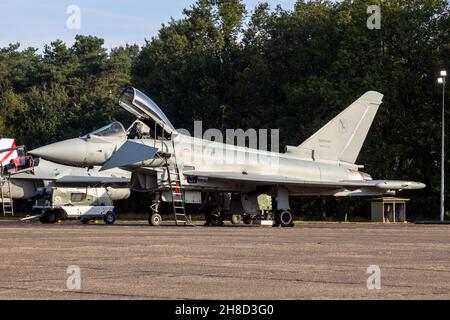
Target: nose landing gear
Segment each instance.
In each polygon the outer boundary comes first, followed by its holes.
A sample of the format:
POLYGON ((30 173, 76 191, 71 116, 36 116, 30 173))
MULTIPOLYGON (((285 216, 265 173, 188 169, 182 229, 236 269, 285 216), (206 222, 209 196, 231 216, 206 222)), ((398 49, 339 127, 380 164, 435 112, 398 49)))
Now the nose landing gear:
POLYGON ((152 213, 149 217, 148 221, 151 226, 157 226, 161 225, 162 219, 160 214, 158 213, 152 213))

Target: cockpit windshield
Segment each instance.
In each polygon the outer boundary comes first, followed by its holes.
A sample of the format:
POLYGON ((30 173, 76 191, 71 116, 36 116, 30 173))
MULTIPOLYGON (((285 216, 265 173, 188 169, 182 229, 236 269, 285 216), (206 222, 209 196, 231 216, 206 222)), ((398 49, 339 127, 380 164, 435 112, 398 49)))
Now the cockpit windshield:
POLYGON ((126 137, 126 133, 124 128, 122 124, 118 122, 114 122, 110 124, 94 131, 89 134, 89 135, 93 135, 107 137, 126 137))

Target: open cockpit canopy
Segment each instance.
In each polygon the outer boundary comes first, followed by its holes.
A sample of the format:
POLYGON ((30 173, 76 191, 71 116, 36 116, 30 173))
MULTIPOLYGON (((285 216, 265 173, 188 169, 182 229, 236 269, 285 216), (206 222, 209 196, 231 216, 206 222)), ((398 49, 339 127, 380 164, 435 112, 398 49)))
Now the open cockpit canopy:
POLYGON ((126 110, 135 116, 135 117, 151 127, 152 124, 151 121, 155 122, 163 128, 166 132, 171 133, 176 133, 176 130, 166 116, 154 101, 147 96, 139 90, 132 87, 127 87, 122 93, 119 99, 119 105, 126 110))

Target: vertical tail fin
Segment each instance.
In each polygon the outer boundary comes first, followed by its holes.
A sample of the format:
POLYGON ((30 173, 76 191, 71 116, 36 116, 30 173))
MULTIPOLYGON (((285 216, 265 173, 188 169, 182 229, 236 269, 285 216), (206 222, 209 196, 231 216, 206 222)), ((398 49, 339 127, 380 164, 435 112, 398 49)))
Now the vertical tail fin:
POLYGON ((359 154, 378 109, 382 102, 383 96, 381 93, 371 91, 366 93, 318 131, 298 147, 300 148, 314 151, 314 158, 318 160, 326 160, 341 161, 354 164, 359 154))

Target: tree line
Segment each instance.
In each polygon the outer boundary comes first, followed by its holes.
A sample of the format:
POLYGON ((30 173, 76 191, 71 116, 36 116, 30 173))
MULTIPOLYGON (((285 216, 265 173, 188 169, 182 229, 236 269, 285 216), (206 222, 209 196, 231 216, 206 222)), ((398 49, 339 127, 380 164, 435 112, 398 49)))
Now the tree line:
MULTIPOLYGON (((413 197, 409 211, 417 216, 435 217, 439 207, 441 104, 440 88, 436 82, 437 72, 442 68, 450 69, 450 4, 443 0, 347 0, 338 2, 319 0, 297 2, 292 11, 262 3, 248 11, 241 0, 198 0, 184 11, 181 18, 162 25, 157 36, 147 40, 143 46, 127 45, 108 50, 103 47, 104 41, 98 37, 77 35, 71 47, 58 40, 48 44, 41 53, 35 48, 21 49, 19 43, 0 48, 0 135, 17 138, 19 143, 31 148, 83 134, 115 120, 129 124, 132 118, 117 106, 118 95, 123 87, 131 84, 152 97, 163 109, 176 127, 192 130, 194 121, 201 120, 204 128, 280 129, 280 145, 298 145, 366 91, 375 90, 385 94, 384 100, 358 160, 374 178, 407 179, 424 182, 428 187, 424 190, 404 195, 413 197), (367 28, 368 5, 381 5, 381 30, 367 28)), ((320 213, 325 208, 318 199, 301 200, 296 206, 302 212, 320 213)), ((336 212, 336 203, 332 199, 327 206, 328 211, 336 212)), ((350 205, 359 211, 364 206, 362 202, 354 201, 350 205)))

